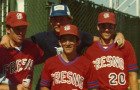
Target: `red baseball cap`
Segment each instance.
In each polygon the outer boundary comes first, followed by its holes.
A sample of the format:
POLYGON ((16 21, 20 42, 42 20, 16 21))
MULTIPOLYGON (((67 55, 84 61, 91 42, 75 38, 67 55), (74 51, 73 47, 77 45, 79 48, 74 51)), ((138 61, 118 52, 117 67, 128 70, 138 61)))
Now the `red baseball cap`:
POLYGON ((77 36, 79 39, 79 34, 78 27, 74 25, 68 24, 69 25, 61 26, 60 29, 60 35, 59 33, 60 36, 64 35, 68 35, 68 34, 77 36))
POLYGON ((20 12, 12 11, 11 12, 10 11, 6 17, 6 25, 10 25, 12 27, 23 26, 27 26, 28 24, 26 17, 26 14, 24 12, 20 12))
POLYGON ((101 12, 98 16, 98 24, 107 23, 116 24, 116 17, 114 13, 113 12, 109 12, 105 11, 107 12, 101 12))

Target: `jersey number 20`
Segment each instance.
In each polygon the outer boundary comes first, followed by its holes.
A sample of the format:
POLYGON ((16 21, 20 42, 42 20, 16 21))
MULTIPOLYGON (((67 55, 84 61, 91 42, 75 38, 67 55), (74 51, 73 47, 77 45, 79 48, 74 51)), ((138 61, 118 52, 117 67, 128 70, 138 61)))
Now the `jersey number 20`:
POLYGON ((126 83, 125 77, 125 73, 121 72, 118 74, 114 73, 110 73, 109 76, 110 80, 109 78, 109 84, 112 85, 125 85, 126 83))

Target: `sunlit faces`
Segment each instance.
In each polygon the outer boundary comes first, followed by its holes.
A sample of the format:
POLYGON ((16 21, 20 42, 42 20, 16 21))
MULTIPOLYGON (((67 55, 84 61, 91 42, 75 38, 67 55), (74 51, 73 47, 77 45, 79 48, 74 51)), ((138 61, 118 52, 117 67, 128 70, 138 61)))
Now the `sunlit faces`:
POLYGON ((19 43, 19 44, 22 43, 25 38, 25 35, 27 30, 27 26, 18 26, 20 27, 9 28, 7 31, 7 32, 10 37, 10 38, 14 40, 14 42, 19 43))
POLYGON ((63 49, 66 54, 70 54, 74 52, 76 52, 76 48, 78 45, 79 44, 78 39, 76 36, 72 35, 64 35, 60 37, 60 43, 63 49))
POLYGON ((108 39, 112 38, 113 35, 114 37, 116 25, 108 23, 103 23, 105 24, 99 24, 98 27, 100 34, 103 39, 108 39))

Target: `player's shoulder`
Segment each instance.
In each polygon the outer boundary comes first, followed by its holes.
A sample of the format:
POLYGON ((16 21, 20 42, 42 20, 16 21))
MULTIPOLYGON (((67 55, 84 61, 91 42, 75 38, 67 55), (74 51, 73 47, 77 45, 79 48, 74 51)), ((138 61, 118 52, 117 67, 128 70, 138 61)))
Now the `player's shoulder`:
POLYGON ((125 48, 132 46, 131 42, 127 40, 125 40, 124 47, 127 47, 125 48))
POLYGON ((38 36, 42 36, 47 35, 54 34, 54 31, 50 30, 48 31, 40 32, 35 35, 38 36))
POLYGON ((95 41, 91 44, 93 45, 97 45, 95 46, 99 45, 99 41, 95 41))
POLYGON ((130 52, 128 51, 133 49, 133 46, 130 41, 126 40, 125 41, 125 42, 123 46, 119 48, 121 50, 125 52, 130 52))
POLYGON ((46 37, 46 34, 49 32, 44 31, 42 32, 37 33, 34 35, 30 37, 36 39, 41 39, 46 37))
POLYGON ((58 55, 56 55, 51 57, 47 59, 46 59, 45 63, 55 63, 58 59, 58 55))
POLYGON ((1 45, 0 46, 0 56, 8 54, 7 53, 8 49, 6 48, 1 45))
POLYGON ((48 33, 45 31, 37 33, 33 36, 43 36, 41 35, 48 33))
POLYGON ((88 47, 93 48, 97 48, 99 46, 99 42, 97 41, 93 41, 95 42, 91 42, 93 43, 88 47))
POLYGON ((35 44, 31 41, 27 39, 25 39, 23 43, 23 45, 29 46, 32 45, 34 46, 35 44))
POLYGON ((90 64, 92 62, 84 55, 80 56, 79 59, 80 63, 86 64, 90 64))
POLYGON ((1 45, 0 46, 0 51, 7 50, 7 48, 6 48, 1 45))
POLYGON ((2 44, 1 46, 0 44, 0 48, 3 48, 2 44))
POLYGON ((125 44, 131 44, 131 42, 127 40, 125 40, 125 44))
POLYGON ((38 44, 36 44, 31 41, 27 39, 25 40, 24 40, 23 44, 22 44, 24 48, 29 49, 33 48, 31 49, 33 50, 35 50, 40 47, 36 45, 38 44))
POLYGON ((79 69, 83 69, 85 72, 91 67, 92 63, 87 57, 82 55, 82 56, 79 57, 79 60, 78 60, 74 63, 77 67, 78 66, 79 69))

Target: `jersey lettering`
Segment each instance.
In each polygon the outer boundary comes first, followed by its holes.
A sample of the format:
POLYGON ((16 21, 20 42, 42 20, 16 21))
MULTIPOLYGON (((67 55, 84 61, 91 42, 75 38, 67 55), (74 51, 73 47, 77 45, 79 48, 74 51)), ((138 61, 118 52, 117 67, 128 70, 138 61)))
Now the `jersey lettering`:
POLYGON ((65 84, 63 83, 68 84, 74 85, 74 86, 79 88, 82 89, 83 89, 83 85, 84 77, 76 73, 74 73, 70 71, 63 71, 59 72, 56 72, 50 75, 52 76, 54 80, 53 84, 55 85, 56 84, 63 84, 61 83, 65 84))
POLYGON ((31 70, 33 65, 33 60, 29 59, 18 59, 18 60, 8 63, 10 64, 5 64, 3 67, 3 72, 5 73, 9 72, 11 74, 23 71, 24 70, 31 70))
POLYGON ((91 63, 93 63, 95 68, 97 69, 95 70, 98 70, 102 68, 109 67, 113 67, 118 68, 122 70, 124 70, 124 62, 123 58, 121 58, 117 56, 103 56, 99 58, 98 58, 91 63))
POLYGON ((117 75, 116 73, 110 73, 108 77, 111 78, 109 80, 109 84, 112 85, 125 85, 126 83, 125 77, 125 73, 121 72, 117 75))

